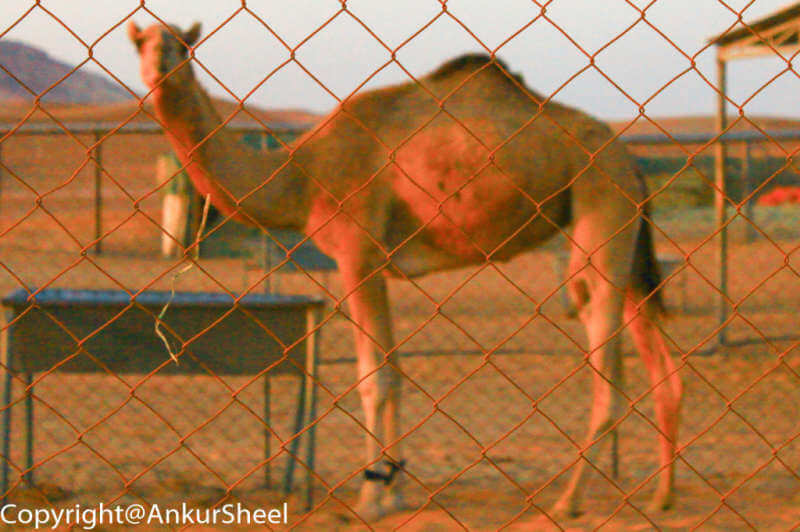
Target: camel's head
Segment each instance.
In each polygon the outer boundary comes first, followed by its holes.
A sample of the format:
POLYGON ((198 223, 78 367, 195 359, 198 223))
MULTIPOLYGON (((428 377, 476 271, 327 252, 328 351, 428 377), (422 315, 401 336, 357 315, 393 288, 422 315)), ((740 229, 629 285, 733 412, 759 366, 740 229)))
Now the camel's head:
POLYGON ((196 23, 188 30, 184 32, 175 26, 166 27, 160 24, 154 24, 145 29, 141 29, 135 22, 130 21, 128 25, 129 37, 136 46, 141 62, 140 66, 142 78, 146 85, 151 89, 161 84, 182 84, 188 81, 192 74, 187 58, 188 48, 194 45, 198 40, 201 28, 200 23, 196 23))

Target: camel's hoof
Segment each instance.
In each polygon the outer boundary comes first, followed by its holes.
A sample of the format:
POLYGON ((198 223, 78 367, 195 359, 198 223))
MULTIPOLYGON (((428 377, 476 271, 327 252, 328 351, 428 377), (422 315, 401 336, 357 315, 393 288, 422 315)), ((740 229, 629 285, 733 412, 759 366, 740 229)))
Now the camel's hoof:
POLYGON ((412 509, 410 505, 402 493, 395 492, 393 493, 389 493, 382 499, 382 506, 386 515, 407 511, 412 509))
POLYGON ((658 512, 667 511, 673 508, 674 503, 674 499, 671 494, 663 495, 657 493, 651 501, 647 508, 648 512, 656 513, 658 512))
POLYGON ((395 492, 393 493, 387 493, 380 501, 372 500, 359 502, 352 510, 367 523, 375 522, 389 515, 405 511, 411 509, 404 496, 400 493, 395 492))
POLYGON ((567 520, 576 518, 581 515, 581 511, 571 501, 563 499, 556 503, 549 513, 550 518, 559 523, 567 520))
POLYGON ((383 505, 377 501, 372 501, 368 502, 359 502, 353 509, 357 516, 368 524, 377 522, 388 514, 387 513, 383 505))

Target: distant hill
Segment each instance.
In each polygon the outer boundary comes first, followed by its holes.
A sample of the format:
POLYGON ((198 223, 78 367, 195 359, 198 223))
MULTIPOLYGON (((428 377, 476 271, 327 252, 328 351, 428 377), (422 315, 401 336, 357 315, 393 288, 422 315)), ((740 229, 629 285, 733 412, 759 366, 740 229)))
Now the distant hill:
MULTIPOLYGON (((47 113, 37 110, 27 119, 25 123, 53 123, 48 113, 63 123, 98 123, 119 124, 130 119, 134 122, 155 122, 152 117, 155 113, 151 103, 146 100, 141 110, 137 99, 102 105, 88 105, 47 103, 43 105, 47 113)), ((278 123, 300 128, 308 128, 320 119, 319 115, 303 110, 282 110, 264 109, 250 105, 245 105, 246 112, 239 112, 230 122, 234 125, 246 124, 257 126, 259 121, 267 125, 278 123)), ((0 106, 0 124, 14 124, 29 114, 33 107, 30 102, 12 102, 0 106)), ((222 117, 226 118, 236 110, 237 103, 212 97, 212 102, 222 117)))
MULTIPOLYGON (((702 116, 651 117, 653 121, 661 128, 671 134, 680 134, 689 133, 694 134, 713 133, 715 129, 715 116, 702 116)), ((796 118, 750 115, 746 115, 749 121, 741 120, 733 127, 733 131, 756 130, 750 122, 754 123, 764 130, 785 130, 789 129, 800 130, 800 119, 796 118)), ((629 128, 625 130, 624 135, 655 134, 661 133, 661 130, 648 120, 640 118, 629 128)), ((619 131, 628 125, 628 120, 609 123, 615 131, 619 131)), ((733 123, 739 116, 729 116, 729 123, 733 123)))
POLYGON ((0 100, 33 101, 33 96, 14 77, 25 84, 29 89, 38 94, 44 91, 54 83, 69 75, 45 95, 42 101, 49 102, 74 103, 80 104, 87 103, 97 104, 119 102, 132 98, 130 93, 112 80, 90 72, 84 68, 70 74, 74 67, 51 57, 43 51, 33 46, 4 38, 0 40, 0 81, 0 100))

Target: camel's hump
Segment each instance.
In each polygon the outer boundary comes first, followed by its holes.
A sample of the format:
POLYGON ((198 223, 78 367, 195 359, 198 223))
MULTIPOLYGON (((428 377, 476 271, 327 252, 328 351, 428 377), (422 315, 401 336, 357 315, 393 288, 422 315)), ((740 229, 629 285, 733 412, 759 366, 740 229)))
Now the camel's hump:
POLYGON ((496 70, 506 77, 510 76, 517 80, 520 84, 524 83, 522 77, 518 74, 511 72, 505 62, 497 57, 493 58, 487 54, 479 53, 467 53, 450 60, 444 63, 427 76, 432 80, 441 80, 460 73, 468 74, 474 71, 482 68, 491 63, 489 67, 496 70))

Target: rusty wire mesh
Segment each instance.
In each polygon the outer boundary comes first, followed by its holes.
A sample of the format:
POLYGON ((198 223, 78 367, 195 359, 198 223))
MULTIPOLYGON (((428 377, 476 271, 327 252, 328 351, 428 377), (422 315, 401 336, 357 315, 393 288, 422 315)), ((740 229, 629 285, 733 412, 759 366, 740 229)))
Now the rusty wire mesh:
MULTIPOLYGON (((632 23, 604 45, 586 50, 548 10, 553 2, 532 1, 533 14, 496 47, 486 44, 445 0, 439 1, 415 33, 397 45, 389 45, 347 1, 326 13, 315 29, 296 41, 284 40, 257 8, 245 2, 199 40, 187 57, 195 69, 214 79, 241 108, 233 109, 276 137, 287 154, 301 148, 245 108, 251 93, 235 95, 194 52, 223 35, 226 25, 239 16, 257 23, 285 49, 286 61, 257 77, 264 86, 283 69, 296 68, 340 104, 357 93, 331 90, 297 52, 332 25, 350 23, 385 51, 385 63, 352 84, 357 90, 387 67, 400 68, 414 84, 425 84, 421 74, 404 67, 401 51, 442 20, 457 24, 477 49, 497 55, 529 28, 545 26, 562 34, 583 65, 545 97, 556 97, 586 70, 612 86, 639 114, 615 129, 614 138, 623 138, 636 123, 648 123, 672 141, 666 146, 635 145, 631 153, 644 160, 660 150, 681 163, 660 181, 649 179, 653 226, 659 256, 672 257, 675 268, 661 286, 671 317, 659 324, 677 361, 685 391, 677 458, 677 504, 671 512, 648 512, 645 504, 658 472, 650 385, 636 358, 625 356, 627 410, 621 424, 619 477, 614 478, 606 453, 594 463, 581 525, 790 529, 799 525, 797 422, 800 402, 797 343, 799 220, 797 206, 745 208, 791 168, 800 141, 775 139, 748 117, 747 102, 774 81, 770 79, 741 100, 728 102, 739 113, 728 129, 747 123, 763 135, 750 143, 779 164, 756 176, 752 187, 724 196, 729 205, 728 322, 719 324, 715 304, 720 292, 716 247, 720 233, 708 205, 677 209, 663 198, 690 172, 709 197, 722 193, 709 169, 698 163, 720 141, 684 142, 647 113, 648 101, 688 75, 698 75, 715 94, 719 86, 694 61, 713 44, 687 51, 646 16, 661 0, 629 7, 636 13, 632 23), (686 61, 686 68, 643 98, 632 95, 595 61, 604 49, 643 27, 654 32, 686 61), (706 353, 724 327, 728 344, 706 353)), ((488 254, 479 265, 420 278, 388 281, 400 364, 391 364, 403 377, 402 439, 405 443, 411 507, 391 524, 451 528, 568 527, 572 521, 538 520, 554 501, 583 450, 592 374, 582 327, 563 304, 562 239, 503 263, 488 254)), ((267 464, 276 479, 293 459, 301 470, 309 465, 286 449, 296 436, 293 429, 295 379, 285 375, 272 376, 272 417, 264 421, 263 373, 249 377, 165 375, 68 374, 53 368, 27 379, 13 371, 13 396, 2 407, 21 413, 27 395, 36 403, 36 484, 27 487, 21 416, 13 417, 9 500, 44 505, 184 501, 214 506, 232 499, 259 506, 283 500, 280 492, 262 485, 267 464), (261 448, 265 429, 272 441, 272 455, 265 457, 261 448)), ((1 136, 0 292, 26 289, 35 308, 37 291, 48 287, 116 289, 134 296, 151 289, 168 289, 169 276, 183 261, 157 258, 161 221, 159 191, 152 178, 154 157, 167 146, 161 134, 121 134, 119 129, 134 119, 163 126, 140 94, 135 113, 98 134, 80 133, 50 110, 43 91, 26 86, 21 75, 0 67, 30 93, 29 110, 1 136), (102 229, 99 240, 94 233, 94 173, 98 168, 102 184, 102 229), (21 134, 34 113, 61 132, 58 136, 21 134)), ((276 241, 278 261, 269 268, 251 266, 259 251, 245 258, 203 257, 180 281, 181 290, 225 292, 232 295, 261 291, 267 282, 283 293, 322 295, 328 306, 320 328, 322 365, 316 382, 320 403, 314 425, 318 433, 318 458, 313 470, 315 505, 307 511, 293 498, 291 524, 323 529, 372 526, 352 510, 366 462, 362 450, 366 427, 359 401, 347 292, 335 275, 308 269, 292 260, 293 250, 276 241)), ((2 28, 1 40, 31 16, 47 16, 85 48, 86 59, 54 84, 89 64, 125 86, 93 53, 97 43, 135 17, 168 24, 144 1, 114 22, 96 41, 86 42, 41 1, 2 28)), ((731 29, 745 26, 746 8, 716 0, 731 29)), ((92 356, 82 348, 84 337, 64 346, 64 356, 92 356)), ((236 223, 225 215, 216 224, 229 229, 236 223)), ((796 76, 792 57, 785 57, 787 74, 796 76)), ((258 242, 248 237, 240 245, 256 249, 258 242)), ((429 94, 443 113, 448 103, 429 94)), ((309 176, 322 188, 326 176, 309 176)))

